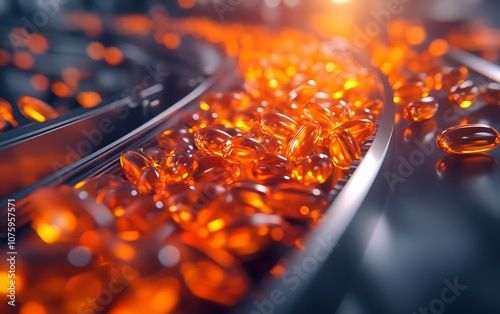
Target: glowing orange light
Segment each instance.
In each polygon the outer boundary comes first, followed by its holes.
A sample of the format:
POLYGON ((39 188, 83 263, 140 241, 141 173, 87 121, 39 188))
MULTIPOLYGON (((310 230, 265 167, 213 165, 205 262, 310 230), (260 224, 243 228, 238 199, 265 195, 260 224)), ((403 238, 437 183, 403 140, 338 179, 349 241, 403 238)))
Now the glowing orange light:
POLYGON ((177 0, 179 6, 184 9, 189 9, 195 6, 196 0, 177 0))
POLYGON ((100 43, 98 42, 93 42, 89 44, 87 48, 87 53, 92 60, 97 60, 95 61, 101 60, 103 59, 106 48, 100 43))
POLYGON ((48 78, 44 75, 40 74, 36 74, 32 76, 31 80, 31 84, 36 91, 46 91, 49 87, 50 83, 48 78))
POLYGON ((432 41, 430 45, 429 46, 429 50, 430 54, 437 57, 440 56, 444 55, 447 52, 448 48, 448 43, 443 39, 437 39, 433 41, 432 41))
POLYGON ((0 49, 0 67, 2 66, 6 66, 10 61, 10 57, 9 53, 5 50, 4 49, 0 49))
POLYGON ((28 43, 28 47, 33 53, 37 54, 41 54, 45 53, 48 49, 49 48, 49 44, 47 40, 44 35, 38 34, 34 34, 33 36, 29 38, 28 43))
POLYGON ((117 65, 121 64, 123 61, 123 55, 120 49, 116 47, 110 47, 106 49, 104 57, 105 61, 109 64, 114 66, 117 65))
POLYGON ((71 91, 67 84, 64 83, 59 81, 60 82, 55 82, 52 86, 52 90, 56 96, 57 95, 59 97, 66 97, 70 96, 71 92, 71 91))
POLYGON ((28 70, 32 68, 34 64, 34 59, 28 52, 22 51, 17 53, 16 53, 13 58, 13 62, 16 67, 22 70, 28 70))
POLYGON ((95 92, 91 91, 86 91, 88 92, 82 92, 78 94, 77 99, 78 102, 82 107, 89 108, 93 107, 97 105, 101 102, 101 98, 100 95, 95 92))

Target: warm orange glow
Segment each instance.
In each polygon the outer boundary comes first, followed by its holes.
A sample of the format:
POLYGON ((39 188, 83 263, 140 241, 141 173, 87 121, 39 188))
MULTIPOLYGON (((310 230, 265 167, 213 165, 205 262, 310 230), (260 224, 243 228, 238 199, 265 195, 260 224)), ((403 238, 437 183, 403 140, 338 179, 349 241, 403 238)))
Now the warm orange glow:
POLYGON ((435 56, 436 57, 442 56, 447 52, 448 48, 448 43, 443 39, 437 39, 433 41, 432 41, 428 48, 431 55, 435 56))
POLYGON ((77 100, 78 102, 82 107, 89 108, 93 107, 99 104, 102 100, 99 94, 95 92, 91 91, 86 91, 88 92, 82 92, 77 95, 77 100))
POLYGON ((87 48, 87 53, 91 59, 96 61, 101 60, 104 58, 105 51, 106 49, 101 43, 97 42, 93 42, 89 44, 87 48))
POLYGON ((195 6, 196 0, 177 0, 179 6, 184 9, 189 9, 195 6))
POLYGON ((146 16, 137 14, 138 15, 130 15, 122 16, 117 18, 117 25, 122 32, 128 34, 134 34, 147 35, 152 31, 153 25, 150 19, 146 16))
POLYGON ((31 301, 29 302, 28 302, 23 305, 22 306, 20 310, 20 314, 48 314, 48 313, 45 307, 41 304, 37 302, 31 301))
POLYGON ((49 43, 46 37, 41 34, 38 33, 33 35, 29 38, 27 46, 33 53, 37 54, 41 54, 45 53, 48 49, 49 47, 49 43))
POLYGON ((59 97, 67 97, 71 95, 71 91, 67 84, 66 84, 63 82, 57 81, 59 82, 55 82, 52 86, 52 90, 55 95, 59 97))
POLYGON ((0 49, 0 67, 5 66, 9 63, 11 58, 10 59, 10 54, 5 50, 4 49, 0 49))
POLYGON ((34 121, 39 122, 43 122, 49 119, 53 119, 58 117, 59 115, 54 109, 42 101, 34 97, 25 96, 18 99, 17 104, 21 112, 28 118, 34 121))
POLYGON ((81 75, 79 70, 73 67, 67 67, 69 68, 65 68, 62 72, 62 77, 65 82, 70 86, 76 86, 81 78, 81 75))
POLYGON ((407 42, 411 45, 419 45, 423 43, 426 39, 426 33, 423 27, 419 26, 412 26, 407 29, 406 34, 406 38, 407 42))
POLYGON ((163 43, 167 48, 171 49, 175 49, 179 47, 181 42, 180 37, 176 34, 170 33, 168 33, 163 36, 163 43))
POLYGON ((22 51, 15 54, 14 54, 13 58, 13 62, 16 67, 22 70, 28 70, 32 68, 34 64, 34 59, 28 52, 22 51))
POLYGON ((105 61, 109 64, 113 66, 114 66, 118 65, 122 63, 124 58, 122 53, 120 49, 116 47, 110 47, 106 49, 104 56, 105 61))
POLYGON ((10 103, 4 99, 0 98, 0 119, 9 122, 12 126, 16 127, 18 124, 13 115, 13 109, 10 103))
POLYGON ((100 237, 98 232, 94 231, 91 230, 86 232, 80 237, 79 242, 82 246, 85 246, 94 249, 98 248, 101 244, 101 237, 100 237))
POLYGON ((126 261, 130 261, 136 256, 136 252, 134 248, 132 246, 122 243, 115 248, 114 252, 115 256, 121 259, 126 261))
POLYGON ((48 78, 45 75, 41 74, 36 74, 32 76, 31 80, 31 84, 36 91, 41 91, 39 92, 45 91, 49 88, 50 82, 48 78))

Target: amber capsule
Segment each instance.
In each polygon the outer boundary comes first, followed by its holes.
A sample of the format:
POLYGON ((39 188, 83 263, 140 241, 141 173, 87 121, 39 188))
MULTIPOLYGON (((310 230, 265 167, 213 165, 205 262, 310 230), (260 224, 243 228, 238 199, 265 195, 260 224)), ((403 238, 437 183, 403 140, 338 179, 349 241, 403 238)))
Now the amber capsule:
POLYGON ((335 128, 340 128, 348 130, 356 140, 360 144, 372 136, 375 132, 375 124, 371 121, 367 119, 360 119, 358 120, 349 120, 340 124, 335 128))
POLYGON ((309 103, 303 107, 303 117, 307 121, 313 122, 314 121, 320 124, 322 133, 321 136, 327 136, 330 131, 335 127, 335 122, 338 121, 330 111, 330 110, 319 105, 314 103, 309 103))
POLYGON ((394 102, 397 104, 406 104, 410 102, 427 96, 428 92, 426 88, 422 82, 416 82, 412 83, 408 83, 402 84, 398 86, 395 86, 394 91, 394 102))
POLYGON ((297 132, 288 142, 285 148, 284 152, 286 156, 290 161, 294 162, 299 162, 306 158, 314 149, 315 145, 319 138, 321 133, 321 128, 319 124, 315 122, 304 124, 297 132))
POLYGON ((47 120, 52 119, 59 117, 59 114, 50 106, 44 102, 34 97, 29 96, 25 96, 18 99, 17 104, 21 112, 28 118, 36 122, 43 122, 47 120))
POLYGON ((459 84, 467 79, 469 75, 469 70, 465 67, 461 66, 456 68, 450 67, 445 67, 435 74, 435 88, 438 90, 450 90, 454 86, 459 84))
POLYGON ((158 148, 154 147, 151 147, 144 150, 143 153, 151 159, 154 167, 157 168, 159 167, 162 159, 167 155, 163 149, 158 148))
POLYGON ((277 214, 283 217, 294 219, 305 219, 318 218, 326 207, 326 195, 318 189, 311 187, 306 187, 296 183, 283 183, 275 186, 269 193, 269 199, 267 203, 270 208, 277 214))
POLYGON ((384 105, 382 101, 378 99, 374 99, 376 100, 369 100, 364 103, 362 107, 371 110, 371 113, 372 111, 374 115, 379 116, 382 110, 384 105))
POLYGON ((120 186, 127 182, 119 176, 107 175, 100 175, 102 176, 92 177, 81 181, 74 186, 74 189, 79 192, 84 191, 89 195, 95 198, 103 189, 108 188, 112 188, 120 186))
POLYGON ((287 116, 280 113, 266 113, 261 117, 260 126, 263 133, 274 137, 279 140, 285 140, 295 134, 299 128, 299 125, 292 119, 287 116))
POLYGON ((190 134, 188 129, 184 128, 173 128, 161 132, 155 137, 160 147, 164 149, 167 154, 174 153, 191 152, 195 149, 194 144, 194 140, 192 134, 190 134))
POLYGON ((160 175, 162 183, 171 183, 184 181, 192 176, 198 167, 198 163, 193 155, 188 153, 179 153, 177 154, 173 154, 167 155, 161 160, 159 168, 161 169, 160 175))
POLYGON ((310 80, 300 85, 289 92, 288 102, 292 109, 296 109, 300 108, 307 104, 315 95, 318 91, 318 87, 315 81, 310 80))
POLYGON ((432 97, 426 97, 419 100, 416 100, 404 106, 403 111, 403 116, 406 120, 410 121, 419 122, 425 120, 430 119, 434 116, 438 109, 439 105, 436 100, 432 97))
POLYGON ((333 165, 331 159, 328 155, 324 154, 315 154, 305 159, 295 168, 293 172, 296 179, 303 184, 307 186, 313 186, 324 183, 331 175, 333 171, 333 165))
POLYGON ((461 83, 454 86, 450 89, 449 100, 450 102, 459 106, 462 108, 468 108, 477 100, 479 92, 477 87, 471 80, 466 80, 461 83))
POLYGON ((376 117, 370 109, 366 108, 356 108, 352 110, 351 111, 351 119, 356 120, 363 119, 367 119, 373 122, 375 121, 376 117))
POLYGON ((128 180, 134 184, 138 184, 137 183, 144 169, 148 168, 153 166, 148 158, 144 155, 137 151, 126 151, 121 153, 120 158, 120 163, 125 174, 128 180))
POLYGON ((183 126, 188 128, 190 133, 193 133, 208 126, 216 123, 220 117, 219 113, 208 111, 196 111, 198 112, 184 114, 181 118, 181 122, 183 126))
POLYGON ((467 154, 485 152, 491 151, 500 144, 500 134, 493 128, 485 125, 473 124, 465 125, 452 127, 445 130, 437 137, 436 142, 437 146, 446 153, 457 154, 467 154))
POLYGON ((231 138, 231 135, 219 129, 211 127, 207 127, 199 130, 195 133, 194 140, 197 147, 201 150, 209 154, 214 155, 222 156, 222 144, 227 140, 231 138))
POLYGON ((288 160, 284 157, 280 155, 268 152, 264 154, 258 159, 253 161, 252 167, 252 171, 255 177, 259 180, 265 180, 275 176, 290 176, 292 172, 293 168, 293 164, 288 160))
POLYGON ((9 102, 1 98, 0 99, 0 119, 6 121, 12 125, 13 127, 17 127, 18 126, 18 122, 14 119, 13 113, 13 109, 9 102))
POLYGON ((155 168, 152 167, 144 169, 138 180, 137 185, 137 189, 139 193, 148 194, 154 194, 157 189, 159 188, 160 180, 160 176, 158 170, 155 168))
POLYGON ((265 147, 260 143, 252 138, 241 136, 237 136, 227 139, 222 145, 222 149, 221 149, 223 157, 227 160, 236 163, 240 163, 245 164, 250 163, 257 159, 261 156, 267 151, 265 147))
POLYGON ((350 168, 353 161, 361 158, 361 152, 360 147, 358 143, 354 137, 348 130, 341 128, 335 128, 331 133, 329 137, 329 149, 333 164, 338 167, 345 170, 350 168))
POLYGON ((480 96, 481 100, 488 104, 491 104, 500 105, 500 84, 498 83, 494 83, 492 82, 481 88, 480 96))
POLYGON ((238 167, 234 167, 222 157, 218 156, 209 156, 211 155, 202 157, 197 160, 198 164, 198 168, 193 174, 192 178, 195 183, 210 182, 214 182, 220 184, 228 184, 234 181, 234 178, 239 176, 239 172, 240 172, 238 167))

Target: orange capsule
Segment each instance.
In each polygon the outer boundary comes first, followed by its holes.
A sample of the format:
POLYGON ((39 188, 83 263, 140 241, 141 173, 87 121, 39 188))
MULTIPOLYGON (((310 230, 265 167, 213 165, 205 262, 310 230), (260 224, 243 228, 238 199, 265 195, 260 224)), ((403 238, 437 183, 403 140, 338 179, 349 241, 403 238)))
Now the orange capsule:
POLYGON ((197 160, 198 164, 198 168, 193 174, 192 178, 195 183, 212 182, 219 184, 228 184, 234 181, 234 179, 240 175, 239 167, 234 167, 222 157, 218 156, 213 156, 209 155, 200 158, 197 160))
POLYGON ((338 123, 343 122, 349 120, 351 117, 351 113, 348 105, 345 101, 341 100, 334 100, 328 108, 332 114, 335 118, 337 124, 338 123))
POLYGON ((263 133, 274 137, 279 140, 285 140, 292 136, 296 133, 300 126, 292 119, 280 113, 265 113, 261 118, 260 126, 263 133))
POLYGON ((328 155, 324 154, 315 154, 305 159, 295 168, 293 172, 296 179, 303 184, 307 186, 313 186, 324 183, 333 173, 333 165, 331 159, 328 155))
POLYGON ((422 82, 416 82, 412 83, 407 83, 399 85, 394 87, 394 102, 397 104, 406 104, 410 102, 427 96, 428 92, 426 88, 422 82))
POLYGON ((491 82, 484 87, 481 88, 480 97, 481 100, 488 104, 491 104, 500 105, 500 84, 491 82))
POLYGON ((269 193, 269 196, 267 204, 276 214, 286 218, 303 220, 304 219, 319 218, 326 207, 327 203, 326 195, 318 189, 311 187, 306 187, 296 183, 284 183, 276 185, 269 193))
POLYGON ((319 124, 315 122, 304 124, 297 132, 288 142, 285 148, 284 152, 286 156, 290 161, 294 162, 299 162, 306 158, 314 149, 316 143, 320 137, 321 132, 321 128, 319 124))
POLYGON ((78 183, 73 187, 76 191, 80 192, 84 191, 89 195, 95 198, 103 189, 107 188, 111 188, 118 187, 127 182, 119 176, 107 175, 102 175, 95 177, 89 178, 78 183))
POLYGON ((374 115, 379 116, 382 110, 384 105, 382 101, 378 99, 375 100, 368 100, 368 101, 364 103, 362 107, 371 110, 371 113, 372 111, 374 115))
POLYGON ((315 121, 321 126, 322 136, 327 136, 330 131, 335 127, 335 122, 338 120, 334 116, 330 111, 330 110, 319 105, 314 103, 309 103, 303 107, 303 116, 306 120, 311 122, 315 121))
POLYGON ((59 117, 59 115, 54 109, 44 102, 34 97, 28 96, 24 96, 18 99, 17 104, 21 112, 28 118, 36 122, 43 122, 47 120, 52 119, 59 117))
POLYGON ((120 158, 120 163, 123 170, 128 180, 134 184, 138 184, 137 183, 143 171, 147 168, 152 167, 151 160, 144 155, 137 151, 126 151, 121 153, 120 158))
POLYGON ((485 125, 475 124, 470 124, 466 125, 462 125, 449 128, 440 133, 436 140, 437 146, 446 153, 455 154, 467 154, 485 152, 491 151, 500 144, 500 134, 493 128, 485 125))
POLYGON ((404 106, 403 111, 403 116, 406 120, 411 121, 418 122, 430 119, 434 116, 438 109, 439 105, 436 100, 432 97, 426 97, 419 100, 416 100, 404 106))
POLYGON ((292 172, 293 168, 293 164, 283 156, 273 153, 268 152, 264 154, 258 159, 253 161, 252 167, 252 171, 257 180, 265 180, 275 176, 290 176, 292 172))
POLYGON ((348 130, 356 140, 360 144, 372 136, 375 132, 375 124, 371 121, 367 119, 360 119, 358 120, 349 120, 340 124, 335 128, 342 128, 348 130))
POLYGON ((103 188, 96 197, 96 200, 102 204, 103 204, 113 212, 114 216, 119 217, 125 213, 125 209, 129 204, 133 202, 138 194, 137 190, 135 186, 129 182, 125 182, 118 186, 103 188))
POLYGON ((226 141, 231 138, 231 135, 219 129, 211 127, 207 127, 199 130, 195 133, 194 138, 195 143, 198 148, 203 151, 209 154, 214 155, 222 156, 222 144, 226 141))
POLYGON ((218 113, 210 111, 197 111, 197 112, 185 114, 181 117, 181 124, 188 128, 190 133, 193 133, 199 130, 207 127, 207 126, 215 124, 218 119, 220 118, 218 113))
POLYGON ((281 141, 271 136, 267 135, 263 135, 261 139, 260 140, 261 144, 266 148, 268 152, 279 154, 282 154, 284 149, 284 143, 281 141))
POLYGON ((450 93, 448 98, 450 102, 459 106, 462 108, 468 108, 477 100, 479 92, 477 87, 471 80, 466 80, 461 83, 456 85, 451 88, 450 93))
POLYGON ((462 66, 457 68, 447 67, 442 69, 437 73, 435 75, 435 88, 438 90, 450 90, 454 86, 459 84, 468 79, 469 73, 468 69, 462 66))
POLYGON ((155 147, 152 147, 145 149, 143 152, 146 156, 150 158, 153 164, 153 167, 157 168, 160 167, 161 162, 163 158, 167 155, 164 150, 155 147))
POLYGON ((137 185, 137 189, 139 193, 146 194, 154 194, 157 189, 159 188, 160 180, 160 176, 158 170, 152 167, 144 169, 142 173, 138 179, 137 185))
POLYGON ((301 108, 309 102, 315 95, 318 91, 318 87, 315 81, 310 80, 300 85, 289 92, 288 102, 292 109, 296 109, 301 108))
POLYGON ((0 130, 2 130, 8 126, 9 124, 10 123, 2 118, 0 118, 0 130))
POLYGON ((160 165, 161 173, 160 173, 162 182, 167 183, 179 182, 184 181, 192 176, 195 171, 196 171, 198 164, 196 160, 192 154, 186 153, 178 153, 176 154, 167 155, 161 160, 160 165))
POLYGON ((156 138, 158 143, 160 147, 164 149, 167 154, 171 153, 188 152, 192 152, 194 149, 194 140, 188 129, 184 128, 176 128, 163 131, 158 134, 156 138))
POLYGON ((329 149, 333 164, 338 167, 345 170, 349 169, 353 161, 361 158, 361 152, 360 147, 358 143, 354 137, 348 130, 341 128, 335 128, 331 133, 329 137, 329 149))
POLYGON ((255 140, 251 138, 242 136, 237 136, 227 139, 222 145, 222 153, 223 157, 232 162, 245 164, 250 163, 257 159, 265 153, 266 153, 266 148, 262 144, 255 140))
POLYGON ((351 111, 351 119, 356 120, 363 119, 367 119, 373 122, 375 121, 376 117, 370 109, 364 108, 356 108, 351 111))
POLYGON ((14 119, 13 113, 13 109, 9 102, 1 98, 0 99, 0 119, 1 119, 10 123, 13 127, 17 127, 18 126, 18 122, 14 119))

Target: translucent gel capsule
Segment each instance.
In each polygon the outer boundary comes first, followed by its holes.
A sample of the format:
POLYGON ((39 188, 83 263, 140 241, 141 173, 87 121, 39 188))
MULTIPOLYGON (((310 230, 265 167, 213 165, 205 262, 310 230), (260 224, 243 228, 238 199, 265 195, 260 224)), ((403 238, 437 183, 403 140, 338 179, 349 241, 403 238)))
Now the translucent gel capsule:
POLYGON ((383 108, 383 103, 381 100, 377 99, 375 100, 369 100, 364 103, 362 107, 368 109, 372 112, 377 116, 379 116, 383 108))
POLYGON ((186 152, 190 152, 194 150, 194 140, 192 134, 190 134, 188 129, 184 128, 175 128, 166 130, 158 134, 156 138, 158 143, 160 147, 164 149, 167 154, 174 153, 186 152))
POLYGON ((135 186, 129 182, 125 182, 118 186, 106 188, 102 189, 96 197, 95 197, 97 201, 105 205, 109 209, 110 209, 115 217, 121 216, 124 212, 124 208, 133 202, 138 193, 136 186, 135 186))
POLYGON ((437 146, 446 153, 455 154, 467 154, 485 152, 491 151, 500 144, 500 134, 493 128, 488 126, 475 124, 470 124, 468 125, 464 125, 452 127, 445 130, 437 137, 436 142, 437 146))
POLYGON ((403 116, 406 120, 411 121, 418 122, 430 119, 434 116, 438 109, 439 105, 436 100, 432 97, 426 97, 419 100, 416 100, 404 106, 403 111, 403 116))
POLYGON ((160 182, 160 175, 157 169, 156 169, 152 167, 144 169, 138 180, 137 185, 138 192, 144 194, 154 194, 157 189, 158 189, 160 182))
POLYGON ((221 152, 222 145, 225 141, 231 138, 231 135, 217 128, 208 127, 199 130, 195 133, 194 138, 195 143, 198 148, 203 151, 209 154, 214 155, 222 156, 222 150, 221 152))
POLYGON ((261 118, 260 126, 263 133, 270 135, 279 140, 285 140, 295 134, 299 128, 299 125, 292 119, 280 113, 265 113, 261 118))
POLYGON ((120 156, 120 163, 123 170, 128 180, 134 184, 137 184, 138 180, 141 175, 143 170, 153 166, 148 158, 144 155, 137 151, 125 151, 120 156))
POLYGON ((222 157, 218 156, 205 156, 198 159, 198 168, 193 174, 192 178, 195 183, 210 182, 221 184, 228 184, 235 180, 233 179, 239 176, 239 168, 233 166, 222 157))
POLYGON ((469 75, 469 72, 467 68, 462 66, 457 68, 447 67, 442 69, 437 73, 435 75, 435 88, 438 90, 448 90, 452 88, 452 87, 461 83, 467 79, 469 75))
POLYGON ((303 220, 305 219, 318 218, 326 207, 327 202, 325 194, 318 189, 311 187, 306 187, 296 183, 294 184, 285 183, 276 185, 269 193, 268 206, 277 214, 283 217, 287 218, 303 220))
POLYGON ((160 163, 160 175, 162 183, 171 183, 184 181, 192 176, 197 169, 198 163, 193 155, 188 153, 177 153, 179 154, 166 155, 160 163))
POLYGON ((332 175, 333 171, 333 165, 330 156, 323 154, 315 154, 305 159, 295 168, 294 172, 294 176, 298 181, 307 186, 315 186, 323 183, 332 175))
POLYGON ((367 119, 373 122, 375 121, 376 117, 370 109, 364 108, 357 108, 351 111, 351 119, 356 120, 363 119, 367 119))
POLYGON ((222 153, 223 157, 232 162, 237 163, 247 164, 252 162, 257 159, 265 153, 266 153, 266 148, 262 144, 255 140, 251 138, 242 136, 237 136, 229 139, 224 142, 222 146, 222 153))
POLYGON ((427 96, 428 93, 423 83, 419 82, 413 83, 406 83, 401 85, 394 88, 394 102, 397 104, 406 104, 415 100, 420 99, 427 96))
POLYGON ((335 123, 336 119, 329 109, 323 107, 317 104, 313 103, 309 103, 303 107, 303 116, 306 120, 311 122, 315 121, 321 126, 322 136, 327 136, 330 131, 335 127, 335 123))
POLYGON ((0 119, 4 120, 11 124, 14 128, 18 126, 18 122, 14 119, 13 113, 13 109, 9 102, 1 98, 0 99, 0 119))
POLYGON ((78 183, 74 186, 75 190, 79 192, 84 191, 89 195, 95 198, 103 189, 118 187, 124 184, 126 181, 120 177, 111 175, 100 175, 102 176, 93 177, 82 181, 78 183))
POLYGON ((286 156, 290 161, 294 162, 299 162, 306 158, 314 149, 315 145, 318 140, 320 136, 321 128, 319 124, 315 122, 304 124, 297 132, 288 142, 285 148, 284 152, 286 156))
POLYGON ((36 122, 43 122, 50 119, 54 119, 60 116, 51 106, 38 99, 30 96, 25 96, 18 99, 17 104, 21 112, 28 118, 36 122))
POLYGON ((450 102, 459 106, 462 108, 468 108, 477 100, 479 92, 477 86, 471 81, 468 80, 454 86, 450 89, 449 100, 450 102))
POLYGON ((318 91, 318 88, 316 82, 312 80, 310 80, 305 83, 295 88, 289 92, 289 96, 288 100, 289 104, 293 109, 297 109, 302 107, 308 103, 315 95, 318 91))
POLYGON ((335 118, 335 123, 340 123, 346 121, 350 119, 351 113, 349 107, 345 101, 341 100, 336 100, 332 102, 332 103, 328 108, 332 114, 335 118))
POLYGON ((153 166, 153 167, 157 168, 160 166, 161 162, 161 161, 166 155, 165 151, 162 149, 154 147, 150 147, 152 148, 148 148, 143 151, 144 154, 151 159, 153 166))
POLYGON ((329 149, 333 164, 338 167, 345 170, 349 169, 353 161, 361 158, 361 152, 360 147, 358 143, 351 133, 347 130, 342 128, 335 128, 331 133, 329 137, 329 149))
POLYGON ((284 157, 280 155, 268 152, 264 154, 258 159, 253 161, 252 167, 252 171, 257 180, 265 180, 275 176, 290 176, 292 172, 293 168, 293 164, 289 160, 284 157))
POLYGON ((208 111, 202 111, 198 112, 185 114, 181 117, 181 121, 182 125, 188 128, 190 133, 193 133, 208 126, 215 124, 220 118, 220 115, 214 112, 208 111))
POLYGON ((480 97, 481 100, 488 104, 500 105, 500 84, 498 83, 494 83, 492 82, 481 88, 480 97))
POLYGON ((335 128, 340 128, 348 130, 356 140, 360 144, 372 136, 375 132, 375 124, 371 121, 367 119, 361 119, 359 120, 349 120, 340 124, 335 128))

